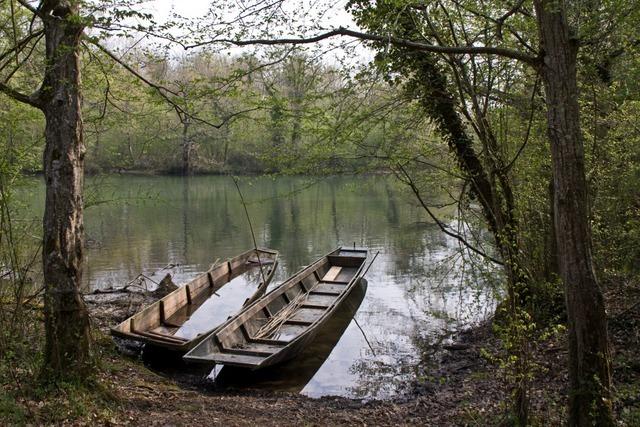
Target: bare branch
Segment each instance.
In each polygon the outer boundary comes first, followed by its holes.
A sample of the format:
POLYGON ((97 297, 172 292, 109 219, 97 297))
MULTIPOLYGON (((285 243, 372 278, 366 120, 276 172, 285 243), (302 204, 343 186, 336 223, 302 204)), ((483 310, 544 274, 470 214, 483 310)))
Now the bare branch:
POLYGON ((182 97, 179 93, 151 81, 135 70, 124 61, 99 43, 93 40, 88 40, 109 57, 141 81, 155 90, 157 94, 170 104, 175 110, 178 115, 190 118, 195 121, 218 129, 230 122, 235 118, 243 114, 261 109, 259 107, 249 108, 226 115, 219 123, 213 123, 189 112, 178 103, 171 98, 168 94, 172 95, 176 97, 182 97))
POLYGON ((177 92, 158 84, 151 81, 138 72, 134 69, 128 64, 112 52, 97 42, 89 39, 90 42, 104 53, 113 60, 137 78, 144 83, 157 91, 163 98, 168 99, 166 93, 176 96, 180 96, 177 92))
POLYGON ((409 186, 426 212, 444 233, 456 239, 474 253, 480 255, 498 265, 504 265, 504 263, 477 248, 467 241, 464 237, 457 233, 450 231, 449 227, 437 218, 423 199, 415 183, 402 165, 398 164, 397 166, 405 178, 400 177, 396 172, 396 177, 409 186))
MULTIPOLYGON (((14 74, 28 62, 36 48, 39 41, 45 35, 40 35, 38 38, 26 54, 10 72, 3 78, 3 83, 7 84, 14 74)), ((12 62, 9 61, 4 64, 0 66, 0 71, 5 69, 4 68, 12 62)))
POLYGON ((523 144, 519 148, 517 152, 513 158, 504 168, 504 172, 508 172, 512 167, 528 143, 533 123, 535 108, 535 97, 540 80, 540 75, 538 74, 536 78, 532 92, 531 97, 530 103, 531 103, 529 119, 527 127, 523 144))
POLYGON ((38 90, 31 95, 24 94, 13 88, 4 83, 0 82, 0 92, 4 93, 10 97, 20 102, 27 104, 36 108, 41 109, 42 106, 39 99, 39 94, 38 90))
POLYGON ((502 16, 496 20, 497 24, 497 33, 499 38, 502 39, 502 29, 504 24, 506 20, 520 10, 525 0, 518 0, 515 5, 502 16))
POLYGON ((398 46, 424 52, 451 54, 474 55, 495 55, 518 60, 533 66, 538 65, 539 59, 518 51, 506 48, 486 46, 448 46, 432 45, 420 42, 388 36, 369 34, 341 27, 315 36, 298 38, 264 39, 237 40, 231 39, 216 39, 187 46, 187 49, 190 49, 217 43, 226 43, 238 46, 255 45, 309 44, 321 41, 336 36, 345 36, 357 38, 363 40, 389 43, 398 46))
POLYGON ((30 34, 21 40, 16 43, 9 49, 1 54, 0 55, 0 61, 2 61, 9 56, 22 50, 31 40, 40 36, 43 34, 43 30, 40 30, 30 34))

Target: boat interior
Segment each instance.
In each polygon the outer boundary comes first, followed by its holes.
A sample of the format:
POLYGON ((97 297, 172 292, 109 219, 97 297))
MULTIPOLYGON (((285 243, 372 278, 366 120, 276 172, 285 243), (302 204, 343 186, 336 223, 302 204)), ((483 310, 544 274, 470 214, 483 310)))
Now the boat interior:
POLYGON ((356 279, 365 261, 367 254, 366 250, 349 250, 339 249, 324 257, 292 277, 224 325, 189 353, 188 357, 207 359, 207 355, 215 354, 216 363, 256 365, 262 360, 281 350, 298 337, 314 327, 323 316, 331 310, 333 306, 343 298, 349 289, 349 284, 356 279))
POLYGON ((179 330, 202 305, 223 286, 235 278, 254 268, 258 268, 262 265, 268 269, 263 272, 270 279, 276 264, 277 252, 262 250, 257 251, 253 250, 244 254, 214 266, 208 271, 193 280, 120 324, 111 330, 113 334, 130 338, 138 338, 158 344, 163 344, 169 347, 174 346, 181 346, 192 340, 175 335, 179 330))

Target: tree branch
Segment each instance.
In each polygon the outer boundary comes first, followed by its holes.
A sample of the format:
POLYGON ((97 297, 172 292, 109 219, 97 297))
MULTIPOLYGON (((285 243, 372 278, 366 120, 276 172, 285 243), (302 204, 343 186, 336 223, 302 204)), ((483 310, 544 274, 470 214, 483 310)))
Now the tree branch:
POLYGON ((420 203, 430 217, 444 233, 456 239, 471 251, 489 260, 498 265, 504 265, 503 262, 489 255, 471 244, 462 236, 449 230, 447 226, 440 221, 433 213, 429 207, 424 201, 419 190, 411 178, 402 165, 398 164, 397 166, 404 176, 404 179, 395 174, 400 180, 409 186, 420 203))
POLYGON ((499 38, 501 39, 503 38, 502 33, 502 29, 504 24, 507 19, 513 15, 521 8, 524 3, 525 0, 518 0, 515 5, 502 16, 496 20, 497 24, 497 33, 499 38))
POLYGON ((0 55, 0 61, 2 61, 10 55, 15 52, 19 52, 33 39, 42 35, 44 30, 40 30, 30 34, 21 40, 16 43, 9 49, 1 54, 0 55))
POLYGON ((38 14, 38 9, 37 9, 30 4, 25 0, 17 0, 21 5, 31 11, 32 13, 37 14, 38 14))
POLYGON ((110 58, 121 66, 137 78, 144 83, 157 91, 163 98, 168 99, 167 95, 163 92, 165 92, 175 96, 181 96, 176 92, 163 86, 155 83, 151 81, 135 70, 128 64, 109 50, 94 40, 89 39, 87 40, 95 46, 110 58))
MULTIPOLYGON (((40 39, 45 36, 42 33, 35 42, 31 47, 31 48, 18 63, 3 79, 3 83, 7 84, 16 72, 21 68, 28 62, 36 48, 38 44, 40 39)), ((8 65, 12 62, 7 60, 6 64, 0 65, 0 71, 3 71, 7 65, 8 65)))
POLYGON ((4 93, 10 97, 20 102, 27 104, 41 110, 42 106, 39 100, 39 92, 37 91, 31 95, 27 95, 22 93, 17 90, 12 88, 4 83, 0 82, 0 92, 4 93))
POLYGON ((192 119, 195 121, 212 127, 218 129, 230 122, 236 117, 240 115, 260 109, 260 107, 250 108, 235 112, 227 115, 222 119, 220 123, 213 123, 189 112, 184 108, 172 99, 167 93, 179 98, 180 94, 170 89, 151 81, 135 70, 125 62, 99 43, 90 39, 88 41, 94 45, 109 57, 141 81, 152 88, 166 101, 175 109, 179 116, 183 115, 192 119))
POLYGON ((531 103, 530 112, 528 123, 525 135, 524 141, 518 150, 513 158, 503 169, 504 173, 508 173, 525 148, 529 140, 530 135, 533 123, 534 116, 535 110, 535 97, 540 80, 540 75, 538 74, 535 81, 532 91, 530 103, 531 103))
POLYGON ((347 36, 369 41, 384 42, 418 51, 435 53, 473 55, 495 55, 518 60, 534 66, 538 64, 539 60, 537 57, 531 56, 515 50, 505 48, 486 46, 448 46, 432 45, 420 42, 388 36, 365 33, 348 29, 341 27, 311 37, 295 38, 269 39, 253 39, 245 40, 223 39, 215 39, 186 46, 190 49, 217 43, 226 43, 238 46, 255 45, 308 44, 318 42, 336 36, 347 36))

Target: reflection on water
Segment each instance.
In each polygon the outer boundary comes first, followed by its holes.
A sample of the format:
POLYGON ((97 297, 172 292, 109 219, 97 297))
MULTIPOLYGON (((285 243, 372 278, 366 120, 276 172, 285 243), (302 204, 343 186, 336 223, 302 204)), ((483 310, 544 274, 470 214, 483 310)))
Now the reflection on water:
MULTIPOLYGON (((279 178, 242 178, 241 185, 259 245, 280 250, 280 261, 271 288, 338 245, 361 246, 381 253, 367 275, 368 289, 354 316, 357 320, 334 326, 336 330, 344 329, 343 334, 335 334, 337 344, 331 350, 329 339, 305 358, 280 367, 283 376, 309 377, 304 387, 281 381, 276 373, 262 374, 269 379, 260 381, 274 389, 302 389, 302 393, 313 396, 334 395, 381 398, 398 393, 405 381, 413 378, 422 342, 446 328, 464 326, 490 313, 494 305, 492 294, 481 277, 474 277, 461 266, 458 242, 441 233, 415 204, 412 197, 399 189, 393 179, 385 177, 279 178)), ((121 286, 142 272, 158 282, 169 269, 176 283, 184 283, 206 269, 216 260, 236 255, 254 246, 238 195, 230 177, 215 176, 186 178, 117 176, 89 180, 88 192, 98 192, 96 199, 116 199, 122 202, 99 204, 86 210, 85 229, 89 241, 84 279, 87 289, 121 286), (154 195, 138 201, 142 193, 154 195)), ((239 284, 222 288, 239 308, 244 299, 232 292, 239 284)), ((40 216, 43 193, 34 194, 35 216, 40 216)))
POLYGON ((191 340, 199 334, 212 329, 215 325, 219 325, 232 315, 236 313, 243 303, 255 293, 260 282, 260 273, 254 270, 246 272, 230 281, 208 298, 195 312, 191 313, 189 318, 174 335, 191 340))

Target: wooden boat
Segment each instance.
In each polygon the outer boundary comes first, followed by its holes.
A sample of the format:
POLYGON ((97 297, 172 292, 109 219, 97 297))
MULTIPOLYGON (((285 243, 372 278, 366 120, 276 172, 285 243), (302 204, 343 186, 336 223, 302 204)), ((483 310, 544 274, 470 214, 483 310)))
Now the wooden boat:
POLYGON ((188 362, 237 366, 256 369, 276 364, 294 357, 312 341, 320 329, 330 318, 351 292, 360 279, 367 255, 367 250, 338 248, 297 273, 279 286, 244 309, 217 328, 188 353, 183 357, 188 362))
POLYGON ((185 352, 192 348, 209 334, 213 328, 206 330, 192 339, 182 337, 175 335, 196 310, 221 288, 233 279, 246 272, 253 269, 261 270, 260 275, 261 280, 254 294, 244 304, 249 305, 264 294, 274 274, 278 261, 278 252, 273 250, 261 248, 257 250, 253 249, 220 263, 215 264, 207 271, 139 312, 111 329, 112 336, 135 340, 176 351, 185 352))
POLYGON ((251 370, 235 366, 225 366, 219 370, 214 380, 216 387, 229 388, 248 387, 253 389, 276 390, 300 393, 311 380, 326 361, 352 321, 366 293, 367 285, 367 280, 361 277, 351 292, 319 330, 313 341, 303 348, 297 356, 286 363, 282 363, 265 369, 251 370))

